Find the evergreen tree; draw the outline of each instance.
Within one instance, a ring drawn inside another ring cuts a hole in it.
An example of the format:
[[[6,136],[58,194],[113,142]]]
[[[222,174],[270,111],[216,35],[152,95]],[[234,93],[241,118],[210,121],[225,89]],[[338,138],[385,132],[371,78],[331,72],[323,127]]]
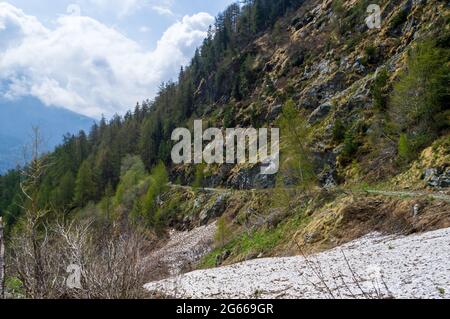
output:
[[[75,178],[72,173],[72,172],[68,171],[62,178],[59,184],[59,187],[55,189],[54,193],[52,195],[53,202],[57,207],[66,208],[70,207],[72,204],[74,199],[75,183]]]

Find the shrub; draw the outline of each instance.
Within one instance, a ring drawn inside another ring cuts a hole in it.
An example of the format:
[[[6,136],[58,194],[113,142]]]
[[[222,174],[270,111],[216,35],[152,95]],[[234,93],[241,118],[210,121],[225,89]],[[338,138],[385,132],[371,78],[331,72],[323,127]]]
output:
[[[204,177],[205,179],[205,172],[204,174],[205,169],[205,165],[203,164],[198,164],[196,167],[194,182],[193,182],[192,186],[194,189],[198,189],[203,187]]]
[[[222,248],[226,245],[229,238],[231,234],[231,229],[227,223],[227,219],[223,216],[218,220],[217,225],[217,229],[215,235],[215,242]]]
[[[398,144],[398,156],[399,160],[403,163],[406,163],[410,161],[412,157],[412,147],[411,142],[407,135],[405,134],[401,134]]]
[[[379,71],[371,88],[371,93],[373,100],[374,106],[377,110],[382,111],[386,109],[387,105],[387,96],[388,98],[387,90],[388,90],[387,86],[389,77],[388,74],[387,70],[383,68]]]
[[[337,119],[333,128],[333,139],[335,142],[339,142],[339,143],[343,141],[345,137],[346,129],[343,123],[340,119]]]
[[[364,51],[364,56],[362,60],[362,64],[366,66],[376,64],[378,60],[379,51],[378,50],[376,47],[369,45],[371,46],[366,47]]]
[[[359,146],[358,142],[357,142],[355,134],[352,130],[348,130],[345,135],[343,148],[341,154],[342,160],[344,163],[348,163],[352,161],[354,156],[358,150]]]
[[[397,13],[391,21],[391,26],[390,24],[391,30],[395,30],[396,29],[406,22],[408,15],[408,11],[406,10],[401,10],[401,11]]]
[[[146,194],[143,202],[141,215],[148,224],[152,226],[158,223],[158,201],[162,193],[166,192],[168,187],[167,185],[169,181],[168,174],[165,165],[161,162],[152,170],[150,179],[150,183]]]
[[[223,125],[225,128],[229,128],[235,126],[236,115],[236,111],[235,107],[227,106],[225,111],[224,114],[223,121]]]

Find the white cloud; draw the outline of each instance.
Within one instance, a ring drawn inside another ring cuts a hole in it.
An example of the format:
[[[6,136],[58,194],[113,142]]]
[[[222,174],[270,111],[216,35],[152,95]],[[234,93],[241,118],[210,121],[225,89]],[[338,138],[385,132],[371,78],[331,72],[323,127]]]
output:
[[[83,16],[62,16],[57,20],[54,28],[50,29],[43,26],[35,17],[27,15],[13,6],[3,2],[0,6],[0,82],[2,86],[0,90],[4,97],[11,98],[27,95],[35,96],[47,105],[61,106],[76,112],[97,117],[103,113],[109,116],[116,112],[122,113],[142,99],[153,97],[160,83],[175,77],[181,65],[187,64],[191,55],[206,35],[207,28],[213,22],[214,18],[205,12],[185,17],[168,28],[153,51],[145,51],[139,44],[113,29],[91,18]]]
[[[154,5],[156,6],[152,6],[152,9],[160,15],[165,16],[171,17],[175,16],[175,15],[169,7],[158,5]]]

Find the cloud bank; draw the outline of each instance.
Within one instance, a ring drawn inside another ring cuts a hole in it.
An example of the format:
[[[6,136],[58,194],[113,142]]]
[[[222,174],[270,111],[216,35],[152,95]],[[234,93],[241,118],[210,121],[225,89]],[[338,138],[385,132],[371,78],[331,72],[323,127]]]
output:
[[[88,116],[98,117],[102,114],[109,116],[115,113],[123,113],[138,101],[154,96],[160,83],[175,77],[181,65],[187,64],[195,49],[205,37],[208,26],[213,23],[214,18],[207,13],[200,13],[190,16],[186,16],[166,30],[153,51],[146,51],[137,43],[114,29],[86,16],[78,16],[64,15],[57,19],[51,29],[46,27],[35,17],[26,14],[21,10],[5,2],[0,2],[0,94],[3,98],[14,99],[24,96],[34,96],[47,105],[60,106]],[[137,4],[136,0],[127,2]],[[103,0],[96,0],[101,4]]]

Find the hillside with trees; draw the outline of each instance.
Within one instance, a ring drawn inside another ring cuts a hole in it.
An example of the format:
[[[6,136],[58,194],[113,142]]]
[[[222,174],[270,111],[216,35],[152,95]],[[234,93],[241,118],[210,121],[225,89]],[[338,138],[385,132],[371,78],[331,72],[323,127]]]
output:
[[[92,126],[90,131],[64,137],[63,143],[50,153],[40,152],[38,129],[35,134],[32,162],[0,177],[0,213],[5,223],[9,258],[8,286],[11,292],[29,297],[140,297],[143,282],[164,278],[164,269],[141,265],[138,256],[165,242],[171,230],[186,231],[218,221],[216,242],[208,252],[189,261],[189,270],[229,264],[258,257],[298,253],[299,242],[308,251],[321,251],[348,242],[375,230],[411,232],[444,228],[450,220],[449,189],[450,183],[449,34],[449,9],[446,1],[383,1],[248,0],[231,5],[219,15],[188,66],[182,67],[176,82],[162,83],[155,99],[142,101],[124,115],[102,120]],[[202,118],[208,127],[279,127],[281,131],[281,168],[278,176],[264,177],[259,174],[260,165],[173,165],[171,133],[178,127],[193,129],[193,120]],[[56,261],[72,259],[81,263],[86,272],[84,288],[74,294],[56,280],[66,270]],[[382,25],[380,29],[368,29],[366,8],[373,1],[382,7]],[[410,192],[405,196],[369,195],[368,191]],[[108,266],[120,269],[116,277],[106,281],[105,260]],[[410,210],[419,204],[423,220],[410,219]],[[432,200],[426,195],[441,192],[443,200]],[[108,243],[117,245],[116,255]]]

